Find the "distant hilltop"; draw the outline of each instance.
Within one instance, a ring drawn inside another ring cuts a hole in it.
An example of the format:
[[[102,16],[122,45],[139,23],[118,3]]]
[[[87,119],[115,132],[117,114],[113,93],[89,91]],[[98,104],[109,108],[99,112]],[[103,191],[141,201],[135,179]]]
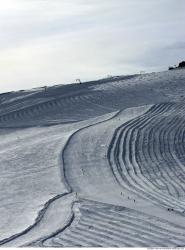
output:
[[[183,62],[180,62],[178,66],[175,65],[174,67],[170,66],[169,69],[170,70],[178,69],[183,68],[185,68],[185,61],[181,61]]]

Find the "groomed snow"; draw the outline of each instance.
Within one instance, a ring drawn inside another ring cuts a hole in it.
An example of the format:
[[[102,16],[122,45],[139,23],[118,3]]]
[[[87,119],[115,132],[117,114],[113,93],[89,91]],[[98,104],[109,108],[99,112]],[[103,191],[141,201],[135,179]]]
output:
[[[68,246],[104,246],[160,247],[164,246],[173,247],[185,245],[185,153],[184,149],[185,123],[184,115],[185,107],[185,70],[174,70],[165,72],[114,78],[100,81],[64,86],[56,86],[25,91],[6,93],[0,95],[0,196],[1,200],[0,207],[0,245],[5,246]]]

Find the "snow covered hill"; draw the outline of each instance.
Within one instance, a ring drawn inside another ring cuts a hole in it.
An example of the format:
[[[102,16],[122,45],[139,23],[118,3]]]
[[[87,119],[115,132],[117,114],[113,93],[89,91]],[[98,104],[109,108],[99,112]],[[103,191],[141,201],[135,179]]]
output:
[[[0,200],[0,245],[13,247],[22,246],[60,247],[77,246],[138,247],[173,247],[185,245],[185,76],[185,69],[171,71],[112,78],[87,83],[57,86],[0,94]]]

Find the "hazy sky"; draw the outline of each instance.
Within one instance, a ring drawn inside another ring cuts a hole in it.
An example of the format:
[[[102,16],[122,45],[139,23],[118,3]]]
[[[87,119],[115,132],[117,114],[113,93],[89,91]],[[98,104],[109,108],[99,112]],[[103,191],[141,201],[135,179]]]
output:
[[[143,70],[148,72],[153,71],[158,71],[166,69],[169,65],[173,65],[181,60],[185,59],[185,0],[0,0],[0,92],[13,90],[30,88],[39,86],[73,82],[78,78],[85,80],[95,79],[112,75],[119,75],[124,74],[137,73]]]

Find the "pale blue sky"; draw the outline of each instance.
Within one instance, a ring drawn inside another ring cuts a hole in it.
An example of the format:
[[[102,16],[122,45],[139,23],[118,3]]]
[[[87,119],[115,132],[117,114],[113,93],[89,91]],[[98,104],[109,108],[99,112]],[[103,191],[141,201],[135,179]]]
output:
[[[0,92],[20,89],[24,89],[46,85],[61,84],[74,82],[77,77],[83,80],[89,80],[114,75],[137,73],[143,70],[148,72],[164,70],[181,60],[185,59],[185,31],[184,27],[185,21],[185,0],[5,0],[0,0]]]

